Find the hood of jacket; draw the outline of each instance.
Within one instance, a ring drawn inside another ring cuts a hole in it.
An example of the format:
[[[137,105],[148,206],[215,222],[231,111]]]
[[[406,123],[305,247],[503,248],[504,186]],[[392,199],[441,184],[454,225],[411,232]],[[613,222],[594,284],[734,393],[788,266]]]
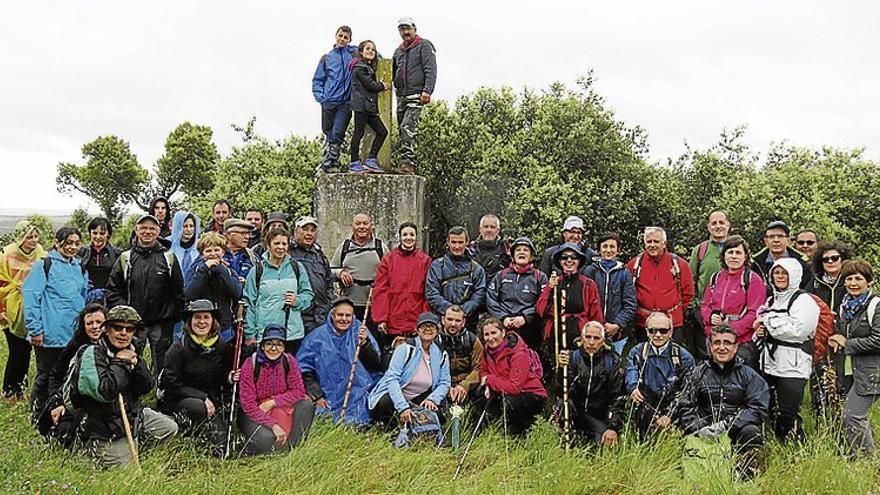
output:
[[[799,288],[803,275],[803,271],[800,263],[797,259],[788,257],[776,260],[773,264],[770,271],[771,275],[770,279],[773,286],[774,299],[779,302],[786,304]],[[772,272],[779,266],[788,273],[789,281],[788,286],[785,290],[779,291],[772,282]]]

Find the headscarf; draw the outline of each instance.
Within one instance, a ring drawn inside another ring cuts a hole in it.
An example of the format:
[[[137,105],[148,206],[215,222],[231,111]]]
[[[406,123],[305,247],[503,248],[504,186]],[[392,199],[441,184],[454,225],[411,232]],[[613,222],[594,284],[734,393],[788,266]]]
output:
[[[30,271],[33,264],[47,254],[44,248],[39,244],[31,252],[26,252],[22,246],[25,240],[38,227],[27,220],[17,222],[14,232],[14,242],[5,247],[0,258],[0,311],[5,311],[11,332],[18,337],[24,338],[26,334],[22,293],[22,286]]]

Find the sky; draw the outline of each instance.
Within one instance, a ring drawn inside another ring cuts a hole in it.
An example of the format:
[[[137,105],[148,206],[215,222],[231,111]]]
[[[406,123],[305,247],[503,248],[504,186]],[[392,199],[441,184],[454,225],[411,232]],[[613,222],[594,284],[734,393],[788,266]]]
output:
[[[314,136],[320,132],[319,107],[310,94],[311,78],[321,54],[331,49],[336,28],[343,23],[353,27],[355,42],[371,38],[386,57],[400,41],[395,23],[403,14],[414,17],[419,34],[435,43],[439,81],[433,98],[451,101],[482,86],[543,89],[556,80],[573,86],[578,76],[594,70],[597,88],[621,121],[647,130],[650,161],[663,163],[684,153],[686,144],[702,149],[713,144],[724,129],[747,125],[746,142],[759,152],[780,141],[810,147],[866,148],[867,158],[880,160],[880,28],[880,1],[672,1],[414,2],[186,1],[147,2],[60,1],[16,2],[6,6],[0,20],[0,198],[0,209],[68,211],[81,206],[97,210],[84,196],[61,195],[54,184],[58,162],[82,163],[81,146],[97,137],[112,134],[127,140],[142,165],[150,167],[162,153],[167,134],[184,121],[211,126],[220,152],[226,154],[240,139],[230,127],[257,116],[257,132],[273,139],[295,134]]]

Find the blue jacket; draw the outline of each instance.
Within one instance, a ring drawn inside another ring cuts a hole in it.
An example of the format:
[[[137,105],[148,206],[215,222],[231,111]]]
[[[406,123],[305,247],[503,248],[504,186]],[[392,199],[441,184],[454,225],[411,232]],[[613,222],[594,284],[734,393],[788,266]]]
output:
[[[287,318],[287,334],[285,340],[301,339],[304,334],[304,327],[300,312],[311,306],[313,295],[308,276],[304,267],[298,263],[300,276],[298,280],[294,271],[291,257],[286,255],[278,269],[267,260],[259,260],[264,265],[260,286],[256,285],[257,269],[251,269],[248,274],[243,294],[248,304],[246,319],[245,337],[259,339],[265,326],[269,323],[285,324],[284,296],[288,290],[297,293],[297,304],[290,309]]]
[[[387,393],[390,397],[398,413],[402,412],[410,407],[402,392],[402,388],[411,381],[417,370],[422,358],[423,351],[418,336],[415,345],[404,343],[398,346],[394,351],[388,369],[370,394],[368,404],[371,411],[383,396]],[[441,350],[437,344],[433,343],[429,349],[430,356],[429,360],[432,377],[432,388],[428,399],[438,405],[442,403],[446,396],[451,384],[449,361],[447,353]]]
[[[221,263],[209,269],[206,265],[203,257],[199,255],[192,263],[189,272],[184,290],[184,296],[189,301],[200,299],[209,299],[218,306],[219,319],[222,329],[230,328],[234,323],[235,306],[241,297],[242,293],[242,287],[238,278],[231,269]]]
[[[197,216],[185,211],[180,211],[174,214],[172,223],[171,246],[171,250],[174,254],[180,266],[184,281],[184,286],[188,285],[191,277],[190,268],[194,261],[199,255],[196,245],[200,231],[200,220]],[[190,246],[186,247],[181,246],[181,240],[184,223],[187,217],[192,217],[195,223],[194,237]]]
[[[510,267],[504,268],[495,275],[488,288],[486,306],[490,315],[502,320],[506,317],[523,316],[529,322],[538,318],[535,307],[538,299],[544,287],[547,283],[547,275],[540,271],[532,264],[524,273],[520,274]]]
[[[77,316],[84,307],[88,286],[87,276],[83,271],[78,257],[68,261],[54,248],[46,257],[52,261],[47,279],[44,268],[46,261],[40,260],[34,264],[22,287],[27,332],[29,337],[43,335],[43,346],[49,348],[63,348],[70,341],[77,326]]]
[[[332,49],[321,57],[312,80],[312,89],[315,100],[319,103],[342,103],[350,101],[351,91],[352,70],[348,67],[357,52],[357,46],[349,45],[340,49],[334,45]]]
[[[324,399],[329,403],[330,409],[318,409],[316,413],[331,412],[334,421],[338,420],[344,400],[345,392],[358,338],[361,322],[356,319],[343,335],[339,335],[333,328],[330,313],[326,318],[326,323],[316,328],[305,337],[296,356],[302,374],[314,373]],[[382,374],[369,371],[365,366],[363,361],[359,359],[353,380],[346,412],[346,421],[358,424],[368,424],[371,418],[367,403],[367,396]],[[378,357],[380,351],[378,343],[372,335],[368,333],[368,344]],[[363,348],[359,356],[365,355]]]
[[[584,274],[595,281],[598,289],[604,317],[606,322],[619,325],[623,329],[630,328],[634,321],[637,309],[636,291],[632,275],[626,268],[625,264],[619,261],[609,270],[602,266],[601,261],[595,261],[583,270]]]
[[[454,304],[459,304],[465,310],[467,317],[475,317],[485,300],[487,283],[484,269],[467,255],[455,260],[448,253],[433,261],[429,269],[425,284],[425,297],[432,310],[439,315],[443,315],[448,307]]]
[[[631,349],[628,355],[625,376],[626,391],[629,395],[639,385],[645,385],[654,393],[661,395],[680,386],[688,370],[694,366],[694,359],[684,348],[670,341],[662,352],[658,354],[650,342],[642,342]],[[678,346],[680,365],[677,367],[673,365],[672,346]],[[643,360],[644,346],[649,346],[647,353],[647,364]],[[668,392],[666,399],[671,399]]]

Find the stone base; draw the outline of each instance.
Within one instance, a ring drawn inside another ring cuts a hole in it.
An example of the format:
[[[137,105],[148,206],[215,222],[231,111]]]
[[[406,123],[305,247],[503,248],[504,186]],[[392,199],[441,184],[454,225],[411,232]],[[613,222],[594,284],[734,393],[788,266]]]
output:
[[[383,240],[391,250],[397,244],[397,230],[400,224],[407,221],[413,222],[420,227],[420,243],[423,247],[427,244],[425,209],[426,178],[414,175],[370,174],[369,175],[332,173],[319,175],[316,182],[314,205],[315,215],[320,225],[318,240],[329,260],[338,244],[351,235],[351,223],[354,216],[359,213],[368,213],[374,222],[374,235]]]

